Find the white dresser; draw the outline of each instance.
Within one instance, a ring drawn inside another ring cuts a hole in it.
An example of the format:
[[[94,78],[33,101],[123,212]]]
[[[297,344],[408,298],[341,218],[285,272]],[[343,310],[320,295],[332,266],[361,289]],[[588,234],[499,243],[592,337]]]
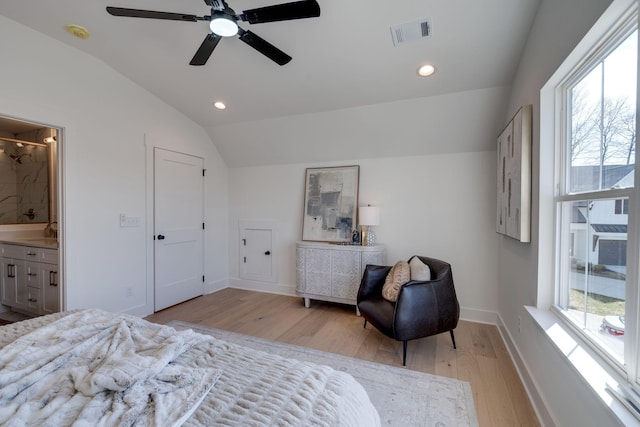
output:
[[[314,242],[296,242],[296,294],[304,298],[306,308],[310,307],[310,300],[314,299],[356,305],[357,294],[364,270],[367,264],[384,265],[384,249],[382,245],[367,246],[334,244]]]

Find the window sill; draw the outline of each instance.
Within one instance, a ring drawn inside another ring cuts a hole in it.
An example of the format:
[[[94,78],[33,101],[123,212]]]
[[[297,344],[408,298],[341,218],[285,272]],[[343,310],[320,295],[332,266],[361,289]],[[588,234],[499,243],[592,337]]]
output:
[[[574,370],[620,421],[624,426],[640,426],[640,414],[634,414],[620,401],[612,396],[607,390],[607,384],[615,389],[620,384],[626,384],[626,380],[617,373],[568,328],[562,325],[562,321],[549,310],[543,310],[526,305],[525,308],[544,333],[566,359],[569,364]]]

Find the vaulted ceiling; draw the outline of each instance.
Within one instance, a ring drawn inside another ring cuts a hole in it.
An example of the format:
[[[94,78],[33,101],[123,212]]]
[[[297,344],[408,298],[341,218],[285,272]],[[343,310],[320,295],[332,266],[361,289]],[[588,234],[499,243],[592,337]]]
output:
[[[176,108],[206,129],[304,114],[310,114],[488,88],[509,86],[540,0],[394,0],[318,0],[322,15],[317,18],[257,24],[241,23],[241,27],[255,33],[291,56],[293,60],[284,66],[279,66],[235,37],[222,39],[205,66],[190,66],[189,62],[209,31],[208,22],[185,22],[110,16],[104,9],[108,6],[182,13],[201,16],[212,14],[208,5],[202,0],[65,0],[47,1],[3,0],[0,4],[0,14],[92,55]],[[421,21],[430,21],[431,36],[394,45],[390,26]],[[229,0],[228,4],[237,12],[278,3],[273,0]],[[67,24],[79,25],[89,30],[90,36],[87,40],[76,39],[64,29]],[[437,72],[432,77],[420,78],[415,71],[426,61],[436,66]],[[223,100],[228,105],[225,111],[213,109],[212,102]]]

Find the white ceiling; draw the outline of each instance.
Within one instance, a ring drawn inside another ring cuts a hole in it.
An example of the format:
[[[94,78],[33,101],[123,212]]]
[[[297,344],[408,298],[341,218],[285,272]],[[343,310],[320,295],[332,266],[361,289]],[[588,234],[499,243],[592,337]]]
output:
[[[294,58],[288,65],[279,66],[236,38],[226,38],[221,41],[206,65],[199,67],[187,65],[209,30],[206,22],[183,22],[110,16],[104,9],[108,6],[207,15],[211,12],[203,0],[34,0],[1,0],[0,14],[93,55],[179,110],[206,129],[280,117],[328,111],[486,88],[509,86],[540,0],[394,0],[318,0],[322,15],[318,18],[260,24],[241,23],[242,28],[253,31]],[[433,25],[433,37],[394,46],[389,27],[429,17]],[[243,10],[280,3],[276,0],[228,0],[229,5],[238,13]],[[73,37],[64,30],[66,24],[82,25],[90,31],[90,38],[83,41]],[[438,71],[434,76],[425,79],[417,76],[416,70],[424,61],[434,64]],[[213,100],[224,100],[229,107],[224,111],[214,110]]]

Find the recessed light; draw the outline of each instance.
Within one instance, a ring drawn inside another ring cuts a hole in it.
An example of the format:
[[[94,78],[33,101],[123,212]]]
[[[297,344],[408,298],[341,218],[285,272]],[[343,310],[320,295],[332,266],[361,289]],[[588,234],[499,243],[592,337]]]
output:
[[[84,40],[88,39],[90,35],[88,30],[85,28],[81,26],[73,24],[65,25],[65,29],[71,34],[75,37]]]
[[[224,102],[220,101],[217,101],[213,104],[216,109],[222,110],[226,109],[226,106]]]
[[[417,72],[419,76],[425,77],[433,75],[436,72],[435,67],[429,64],[425,64],[418,68]]]

